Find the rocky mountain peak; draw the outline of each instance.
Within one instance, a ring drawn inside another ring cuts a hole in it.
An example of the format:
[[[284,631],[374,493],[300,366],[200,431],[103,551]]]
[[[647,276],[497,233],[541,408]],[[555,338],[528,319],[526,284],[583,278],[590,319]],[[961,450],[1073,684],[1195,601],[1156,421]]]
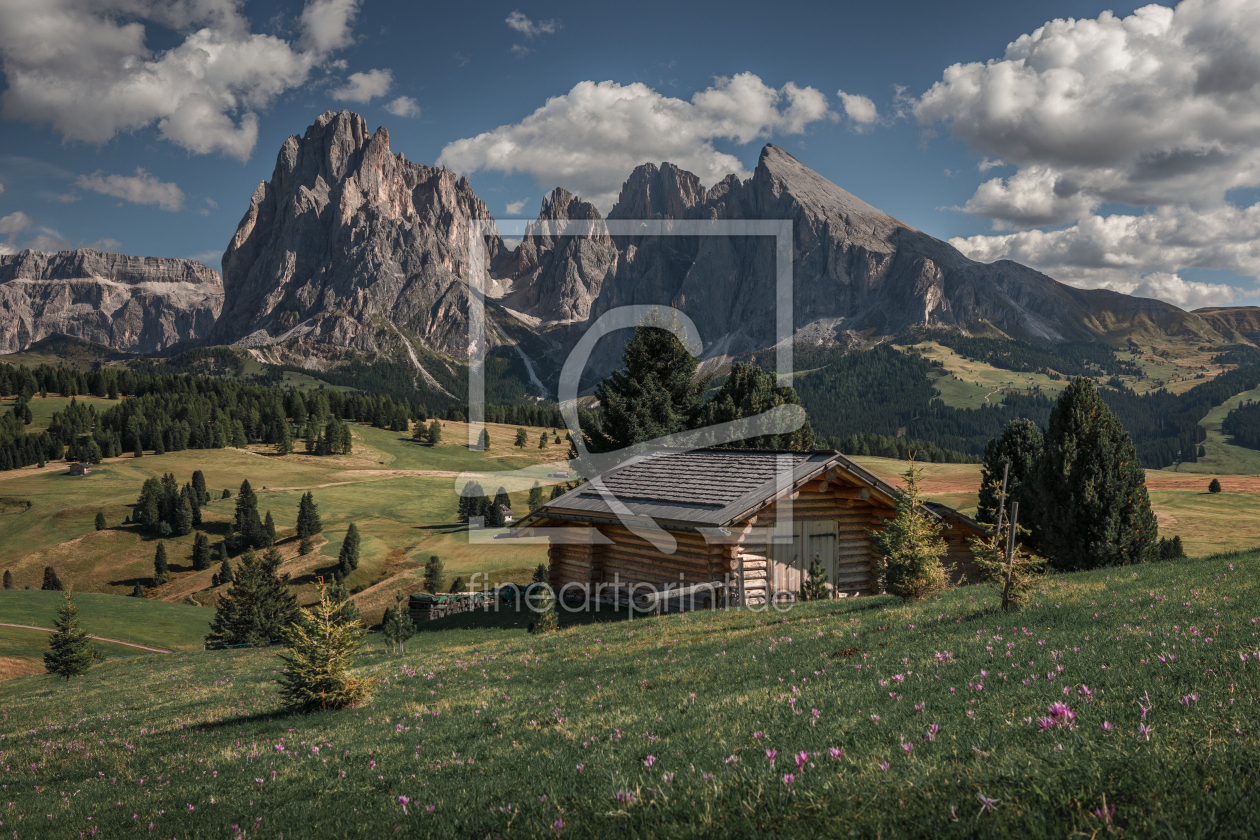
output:
[[[695,207],[706,200],[706,191],[697,176],[665,161],[659,167],[650,163],[636,167],[623,185],[616,203],[609,214],[608,219],[633,219],[686,218]]]

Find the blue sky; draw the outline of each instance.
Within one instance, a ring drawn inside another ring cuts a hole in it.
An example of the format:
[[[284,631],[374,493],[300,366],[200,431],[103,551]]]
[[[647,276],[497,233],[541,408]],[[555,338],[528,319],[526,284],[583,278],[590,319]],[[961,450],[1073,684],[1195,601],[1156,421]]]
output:
[[[633,162],[672,160],[711,181],[722,170],[752,171],[763,143],[771,141],[866,201],[980,259],[1016,258],[1067,282],[1156,296],[1184,306],[1257,303],[1260,227],[1260,2],[1187,2],[1175,8],[1074,2],[1008,3],[638,3],[615,7],[559,3],[430,4],[345,0],[240,3],[233,0],[120,0],[115,6],[96,0],[0,0],[0,252],[94,245],[134,254],[199,258],[215,267],[258,182],[269,178],[281,143],[326,110],[348,107],[390,130],[392,148],[415,161],[463,169],[497,218],[532,216],[545,192],[560,185],[589,197],[604,209]]]

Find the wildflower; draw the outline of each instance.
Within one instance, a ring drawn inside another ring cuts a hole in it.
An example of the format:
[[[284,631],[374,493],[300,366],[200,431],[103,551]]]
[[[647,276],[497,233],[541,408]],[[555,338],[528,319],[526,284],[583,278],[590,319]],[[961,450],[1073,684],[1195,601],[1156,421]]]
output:
[[[901,745],[902,748],[908,756],[912,751],[914,749],[914,745],[912,743],[902,742]]]
[[[879,717],[879,716],[875,714],[871,714],[870,717],[872,721],[873,722],[878,723],[880,718]]]
[[[1104,806],[1095,809],[1094,813],[1107,824],[1110,825],[1116,809],[1115,806],[1106,806],[1104,802]]]
[[[666,783],[672,783],[676,775],[672,772],[667,773],[663,774],[663,781]]]
[[[777,750],[771,749],[767,749],[765,753],[769,761],[771,767],[775,766],[774,765],[775,759],[777,755]]]
[[[614,795],[615,800],[619,803],[626,804],[632,804],[638,797],[632,792],[624,790],[619,790]]]
[[[878,765],[882,771],[887,772],[891,765],[887,762],[882,762]]]
[[[978,816],[981,815],[987,811],[994,811],[996,806],[1001,800],[986,797],[981,791],[977,796],[982,806]]]
[[[732,764],[736,763],[740,760],[737,755],[732,754],[732,755],[725,759],[724,760],[724,764],[728,766]]]
[[[1112,731],[1114,728],[1113,724],[1108,721],[1103,721],[1101,726],[1104,731]]]
[[[928,728],[924,735],[923,740],[928,743],[933,742],[935,738],[936,734],[939,730],[939,724],[933,723]]]
[[[643,761],[644,767],[651,768],[656,761],[656,757],[652,755],[648,755]]]
[[[753,733],[753,735],[754,739],[759,740],[763,737],[763,732],[759,731],[757,731]]]
[[[1147,726],[1144,724],[1140,724],[1139,729],[1139,734],[1145,737],[1146,740],[1149,741],[1152,728]]]
[[[407,812],[407,806],[410,801],[408,797],[399,795],[398,801],[402,808],[405,815]]]
[[[798,769],[798,772],[803,770],[809,758],[809,753],[806,751],[801,751],[795,758]]]
[[[829,750],[830,757],[834,760],[838,760],[842,758],[844,754],[843,748],[830,747]]]
[[[783,782],[786,786],[790,787],[796,779],[795,775],[791,774],[785,774],[783,777]]]
[[[557,836],[561,834],[565,828],[565,824],[563,820],[559,818],[553,822],[552,828]]]

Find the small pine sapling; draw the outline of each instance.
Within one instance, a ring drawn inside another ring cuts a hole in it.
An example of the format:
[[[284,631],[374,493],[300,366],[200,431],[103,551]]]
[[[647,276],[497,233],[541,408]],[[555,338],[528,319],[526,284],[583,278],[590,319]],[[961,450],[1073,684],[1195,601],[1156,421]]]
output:
[[[1213,478],[1209,484],[1208,492],[1212,494],[1217,494],[1222,492],[1222,487],[1218,478]]]
[[[1043,558],[1025,552],[1019,544],[1019,535],[1028,531],[1018,525],[1019,502],[1010,503],[1006,491],[1007,469],[1000,484],[995,477],[990,480],[998,505],[995,524],[987,527],[987,537],[972,537],[971,544],[973,559],[983,580],[993,585],[1000,597],[1003,611],[1012,612],[1024,605],[1044,574],[1045,562]],[[1010,506],[1009,516],[1007,512],[1008,502]]]
[[[362,646],[365,632],[358,621],[344,621],[340,619],[341,605],[332,599],[328,586],[321,584],[319,588],[319,603],[309,610],[302,609],[297,620],[290,625],[286,633],[288,651],[280,655],[287,665],[279,677],[281,695],[286,707],[292,712],[307,713],[324,710],[334,710],[361,705],[370,695],[371,679],[352,675],[353,658]]]
[[[95,530],[100,531],[104,530],[108,527],[103,512],[98,511],[95,518]]]
[[[802,587],[802,600],[809,601],[822,600],[828,598],[827,583],[827,574],[820,555],[816,553],[812,559],[808,570],[806,579]]]
[[[73,677],[86,673],[95,655],[95,651],[86,632],[80,628],[77,607],[74,603],[72,592],[67,591],[64,596],[64,603],[58,608],[58,617],[54,624],[56,631],[49,639],[49,651],[44,654],[45,669],[50,673],[65,677],[67,681]]]
[[[547,564],[540,563],[533,572],[532,577],[532,583],[548,583],[549,571]]]
[[[871,537],[880,559],[878,573],[879,586],[888,593],[901,598],[904,602],[919,601],[934,596],[947,588],[948,582],[942,559],[947,549],[938,524],[923,504],[919,481],[922,469],[912,464],[904,475],[907,485],[898,498],[895,516],[887,521],[883,530],[871,531]]]
[[[535,615],[528,628],[528,632],[532,634],[540,634],[554,632],[559,630],[559,623],[558,604],[550,586],[546,584],[532,584],[527,589],[526,604],[535,611]]]
[[[383,623],[383,631],[391,646],[391,652],[402,654],[405,642],[414,635],[415,629],[403,593],[395,592],[395,605],[387,609]]]
[[[41,589],[45,591],[62,591],[64,588],[54,568],[50,566],[46,566],[44,572]]]

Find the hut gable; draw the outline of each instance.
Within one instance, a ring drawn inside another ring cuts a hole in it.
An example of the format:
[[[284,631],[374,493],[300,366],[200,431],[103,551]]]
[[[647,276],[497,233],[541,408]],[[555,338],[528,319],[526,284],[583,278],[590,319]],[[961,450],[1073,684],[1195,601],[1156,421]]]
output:
[[[560,588],[572,584],[591,588],[647,585],[655,587],[720,584],[723,596],[735,603],[762,603],[771,598],[795,598],[811,560],[818,555],[828,572],[829,588],[836,597],[876,593],[871,532],[892,516],[900,491],[840,453],[830,450],[803,452],[711,449],[690,451],[664,450],[640,456],[556,498],[514,524],[514,535],[528,536],[535,527],[548,536],[552,587]],[[970,570],[969,537],[983,533],[979,524],[943,505],[932,504],[928,510],[942,521],[955,580]],[[653,540],[648,524],[663,529],[670,536],[665,541]]]

